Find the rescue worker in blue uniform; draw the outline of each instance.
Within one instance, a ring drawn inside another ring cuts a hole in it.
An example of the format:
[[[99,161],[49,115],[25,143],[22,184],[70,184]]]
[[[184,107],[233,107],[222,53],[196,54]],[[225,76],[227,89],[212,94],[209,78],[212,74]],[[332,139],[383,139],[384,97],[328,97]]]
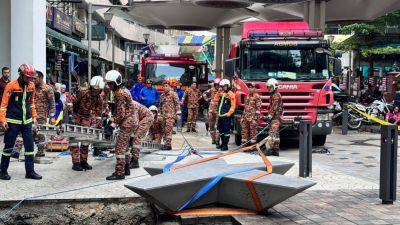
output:
[[[235,108],[236,102],[235,95],[230,89],[230,81],[226,79],[220,80],[220,86],[222,89],[222,91],[216,93],[213,100],[218,114],[218,123],[217,127],[220,134],[221,142],[220,146],[217,145],[217,148],[221,148],[222,151],[228,151],[228,145],[230,137],[231,125],[231,121]]]
[[[4,138],[4,149],[2,154],[0,168],[0,179],[5,180],[10,180],[11,178],[7,172],[10,162],[10,157],[18,134],[21,133],[25,150],[25,169],[26,173],[25,178],[38,180],[43,178],[34,171],[34,142],[32,130],[32,124],[37,125],[37,114],[35,106],[35,86],[33,82],[36,76],[36,71],[33,65],[26,64],[22,64],[18,71],[19,75],[19,78],[7,84],[5,88],[1,103],[0,112],[0,122],[5,131]]]

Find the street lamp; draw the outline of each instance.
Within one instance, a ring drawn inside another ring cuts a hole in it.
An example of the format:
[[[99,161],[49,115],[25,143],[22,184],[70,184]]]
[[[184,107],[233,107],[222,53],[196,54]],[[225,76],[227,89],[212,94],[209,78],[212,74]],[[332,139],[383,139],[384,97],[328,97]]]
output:
[[[150,34],[148,33],[144,33],[143,36],[144,40],[147,46],[150,36]]]
[[[114,15],[110,12],[105,12],[104,14],[104,18],[108,26],[108,29],[110,29],[112,33],[112,68],[114,71],[115,65],[115,33],[115,29],[111,26],[111,22]]]

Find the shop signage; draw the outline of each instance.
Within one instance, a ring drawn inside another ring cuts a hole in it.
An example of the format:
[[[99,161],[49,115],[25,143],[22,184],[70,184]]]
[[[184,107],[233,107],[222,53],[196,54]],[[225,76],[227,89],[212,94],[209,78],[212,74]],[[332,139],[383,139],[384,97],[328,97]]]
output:
[[[82,37],[85,36],[85,23],[80,20],[76,18],[74,18],[73,21],[73,32],[78,35]]]
[[[46,24],[51,25],[52,25],[53,19],[53,8],[48,2],[46,5]]]
[[[55,8],[53,8],[53,28],[54,28],[58,30],[67,34],[72,34],[72,18],[68,15],[60,11]]]
[[[99,24],[97,25],[93,25],[92,28],[92,40],[98,41],[105,40],[106,38],[106,29],[105,25]]]
[[[54,53],[56,54],[55,67],[54,69],[57,71],[61,71],[62,67],[61,67],[63,59],[62,53]]]

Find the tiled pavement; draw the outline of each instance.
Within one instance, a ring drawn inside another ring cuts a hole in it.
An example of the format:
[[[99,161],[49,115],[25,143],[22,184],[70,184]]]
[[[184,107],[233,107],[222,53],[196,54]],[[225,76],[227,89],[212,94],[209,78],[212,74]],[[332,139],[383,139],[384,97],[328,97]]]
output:
[[[267,216],[233,216],[236,221],[244,225],[261,225],[283,224],[287,225],[294,224],[311,224],[336,225],[358,224],[362,225],[371,224],[400,224],[400,204],[395,202],[394,205],[382,205],[378,197],[378,190],[360,190],[315,191],[311,190],[302,193],[274,207],[269,211]]]
[[[379,134],[361,133],[353,133],[347,136],[342,136],[338,132],[328,137],[326,146],[331,154],[313,154],[313,175],[311,179],[318,183],[314,187],[272,208],[267,216],[256,216],[234,217],[239,222],[247,225],[264,224],[389,224],[400,224],[400,208],[397,202],[393,205],[381,205],[378,194],[379,170]],[[23,163],[12,162],[9,173],[14,177],[10,182],[0,181],[0,200],[19,200],[29,196],[61,191],[105,182],[104,178],[113,170],[115,159],[100,161],[89,159],[94,166],[94,170],[86,172],[73,172],[70,168],[70,156],[57,156],[52,165],[38,165],[37,169],[45,178],[41,181],[33,181],[24,179]],[[71,192],[47,197],[53,199],[105,198],[116,197],[132,197],[136,195],[122,186],[131,180],[126,180],[93,188],[82,190],[78,192]],[[195,134],[184,134],[191,144],[196,147],[210,149],[209,137],[203,133]],[[294,162],[298,163],[298,149],[290,148],[281,152],[281,160]],[[183,139],[181,135],[174,135],[174,147],[178,149],[182,146]],[[173,160],[180,151],[167,152],[164,161]],[[288,172],[288,176],[298,176],[298,169],[297,165]],[[134,171],[132,176],[145,174],[144,170],[140,169]],[[142,165],[152,162],[142,160]]]

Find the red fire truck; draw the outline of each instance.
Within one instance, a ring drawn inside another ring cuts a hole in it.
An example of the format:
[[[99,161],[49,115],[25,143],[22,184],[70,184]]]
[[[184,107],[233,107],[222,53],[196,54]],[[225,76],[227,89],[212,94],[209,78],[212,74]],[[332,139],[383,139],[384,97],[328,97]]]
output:
[[[145,55],[142,59],[140,76],[146,80],[151,79],[157,86],[161,86],[162,80],[175,80],[181,83],[184,87],[188,86],[195,80],[199,85],[202,90],[207,88],[208,82],[208,66],[207,62],[198,61],[194,59],[193,55],[189,53],[183,54],[179,52],[179,45],[177,48],[172,51],[166,51],[169,53],[165,53],[162,51],[152,51],[152,53],[148,55]],[[171,49],[172,46],[166,46]]]
[[[266,115],[269,104],[269,92],[265,82],[270,78],[276,78],[279,82],[279,91],[283,98],[284,107],[283,118],[283,126],[288,126],[281,133],[281,139],[287,139],[298,138],[298,133],[292,125],[296,120],[312,121],[313,145],[324,145],[327,135],[332,132],[331,112],[330,107],[333,103],[333,95],[330,77],[341,73],[341,65],[340,60],[332,56],[328,50],[329,42],[323,39],[322,31],[311,30],[306,22],[247,22],[243,26],[242,40],[237,44],[232,45],[231,52],[231,60],[226,61],[226,73],[236,73],[239,79],[235,79],[237,103],[234,124],[236,136],[235,140],[238,146],[241,142],[240,118],[243,111],[246,97],[249,93],[248,84],[253,83],[262,99],[261,114]],[[260,128],[264,126],[265,122],[260,120]]]

